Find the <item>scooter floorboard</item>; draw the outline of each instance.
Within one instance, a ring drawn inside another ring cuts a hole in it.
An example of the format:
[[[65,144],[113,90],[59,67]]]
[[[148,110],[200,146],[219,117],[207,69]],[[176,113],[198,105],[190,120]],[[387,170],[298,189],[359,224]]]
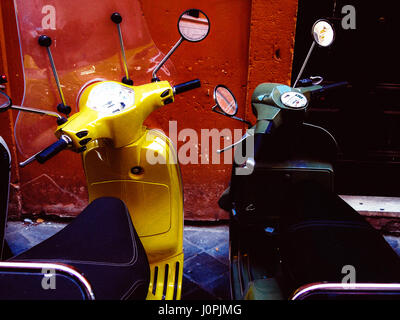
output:
[[[232,298],[236,300],[247,299],[268,300],[283,299],[283,294],[275,278],[276,268],[278,262],[276,248],[274,244],[275,239],[267,234],[264,230],[253,230],[244,232],[243,229],[239,232],[234,222],[230,226],[231,230],[230,247],[231,263],[230,267],[231,285],[231,292]],[[247,237],[239,236],[245,234]]]

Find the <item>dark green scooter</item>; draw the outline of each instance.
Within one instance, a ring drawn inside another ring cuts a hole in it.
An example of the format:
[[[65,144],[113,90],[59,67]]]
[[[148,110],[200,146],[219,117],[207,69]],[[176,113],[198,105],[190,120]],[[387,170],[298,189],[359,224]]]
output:
[[[233,145],[219,151],[223,151],[236,146],[230,186],[219,199],[219,206],[230,212],[230,267],[232,300],[244,299],[400,299],[400,258],[386,242],[382,236],[334,192],[334,165],[338,149],[335,139],[326,129],[305,122],[311,96],[317,94],[323,94],[325,90],[348,86],[347,82],[322,85],[319,78],[299,79],[314,46],[328,47],[334,40],[334,30],[329,21],[321,19],[314,24],[312,31],[314,41],[293,87],[275,83],[263,83],[256,88],[251,99],[253,113],[257,118],[256,125],[250,126],[244,137]],[[236,117],[237,103],[232,93],[225,86],[219,85],[214,89],[214,98],[216,102],[213,111],[244,121]]]

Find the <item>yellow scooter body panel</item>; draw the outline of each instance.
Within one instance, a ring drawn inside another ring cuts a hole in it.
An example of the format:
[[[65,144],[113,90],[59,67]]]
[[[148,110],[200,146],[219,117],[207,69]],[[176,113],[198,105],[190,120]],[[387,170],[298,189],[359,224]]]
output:
[[[65,135],[71,139],[70,148],[74,151],[81,152],[87,183],[90,202],[100,197],[115,197],[124,201],[128,208],[134,225],[144,247],[150,264],[151,274],[148,299],[180,299],[183,267],[183,191],[181,175],[175,148],[167,136],[156,130],[149,130],[142,124],[152,111],[174,101],[173,90],[167,81],[156,82],[139,86],[130,86],[114,81],[102,81],[89,86],[83,91],[79,101],[79,112],[70,117],[67,122],[58,127],[56,133],[58,137]]]
[[[183,222],[183,193],[180,170],[177,163],[175,150],[169,139],[160,132],[153,130],[145,130],[145,134],[138,140],[133,143],[122,148],[115,148],[105,140],[99,140],[91,142],[83,154],[83,162],[86,175],[90,202],[100,197],[115,197],[124,201],[128,208],[135,228],[143,243],[150,263],[163,260],[182,252]],[[152,164],[145,158],[156,153],[159,163]],[[133,168],[138,170],[135,175]]]

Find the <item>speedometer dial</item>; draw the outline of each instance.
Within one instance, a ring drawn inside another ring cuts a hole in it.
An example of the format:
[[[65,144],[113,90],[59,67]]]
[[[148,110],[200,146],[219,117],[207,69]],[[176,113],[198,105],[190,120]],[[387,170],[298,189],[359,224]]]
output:
[[[296,109],[304,108],[307,104],[307,99],[302,93],[296,92],[290,91],[292,92],[287,92],[281,95],[281,102],[287,107],[291,108]]]
[[[134,90],[120,84],[113,82],[103,82],[94,87],[91,91],[88,97],[87,104],[88,107],[101,113],[108,114],[115,114],[120,112],[134,105],[135,101],[134,96]]]

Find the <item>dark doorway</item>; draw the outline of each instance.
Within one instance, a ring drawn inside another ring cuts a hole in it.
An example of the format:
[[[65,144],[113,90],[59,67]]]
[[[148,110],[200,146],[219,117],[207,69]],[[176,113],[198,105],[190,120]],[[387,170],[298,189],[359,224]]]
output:
[[[374,2],[365,1],[299,0],[298,14],[292,80],[294,82],[312,42],[311,29],[314,22],[320,18],[327,18],[334,24],[336,35],[335,43],[329,48],[315,48],[301,78],[319,75],[329,82],[348,80],[351,84],[348,88],[328,93],[324,97],[312,100],[311,110],[308,122],[322,126],[330,131],[336,138],[341,149],[340,158],[336,166],[336,191],[343,194],[373,195],[380,196],[400,196],[400,62],[398,58],[400,54],[399,45],[400,20],[398,16],[398,2],[385,0]],[[343,29],[342,20],[347,14],[342,12],[342,8],[347,5],[355,7],[356,29]]]

